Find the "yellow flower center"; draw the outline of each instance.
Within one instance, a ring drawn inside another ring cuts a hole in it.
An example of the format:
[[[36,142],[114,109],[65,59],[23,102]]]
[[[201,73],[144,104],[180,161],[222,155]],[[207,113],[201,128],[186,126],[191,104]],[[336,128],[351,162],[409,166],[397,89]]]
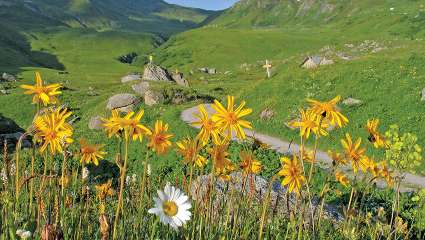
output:
[[[166,215],[170,217],[177,215],[178,209],[178,207],[176,203],[172,201],[165,201],[163,204],[163,210]]]
[[[238,118],[234,112],[229,112],[227,117],[230,124],[232,125],[237,124],[238,120]]]

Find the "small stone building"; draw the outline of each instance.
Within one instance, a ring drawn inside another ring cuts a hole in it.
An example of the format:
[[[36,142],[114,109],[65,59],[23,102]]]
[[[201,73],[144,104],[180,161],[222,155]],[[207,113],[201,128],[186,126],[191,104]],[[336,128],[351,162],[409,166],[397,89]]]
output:
[[[329,65],[334,63],[334,61],[332,60],[326,59],[325,57],[315,56],[309,56],[307,57],[306,57],[300,66],[301,67],[308,69],[313,69],[318,67],[321,65]]]

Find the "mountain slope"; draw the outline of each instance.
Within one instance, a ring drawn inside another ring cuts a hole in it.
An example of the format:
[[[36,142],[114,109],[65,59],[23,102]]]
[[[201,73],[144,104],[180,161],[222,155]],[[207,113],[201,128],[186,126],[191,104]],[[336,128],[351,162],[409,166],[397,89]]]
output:
[[[49,54],[42,50],[34,50],[31,46],[31,41],[38,40],[34,38],[39,31],[50,32],[72,31],[72,29],[83,29],[102,32],[107,31],[121,32],[124,38],[127,32],[148,33],[153,35],[142,34],[140,38],[154,38],[155,35],[167,38],[171,35],[198,26],[216,12],[182,7],[166,3],[161,0],[0,0],[0,28],[2,32],[0,36],[0,70],[16,72],[22,66],[40,66],[59,69],[64,68],[54,54]],[[83,34],[88,31],[79,31]]]
[[[361,27],[364,32],[368,31],[385,30],[407,35],[415,35],[419,32],[424,33],[425,17],[425,6],[423,1],[411,0],[301,0],[242,0],[211,23],[221,26],[237,28],[285,27],[289,26],[298,25],[313,27],[324,27],[329,26],[341,30],[356,27]]]

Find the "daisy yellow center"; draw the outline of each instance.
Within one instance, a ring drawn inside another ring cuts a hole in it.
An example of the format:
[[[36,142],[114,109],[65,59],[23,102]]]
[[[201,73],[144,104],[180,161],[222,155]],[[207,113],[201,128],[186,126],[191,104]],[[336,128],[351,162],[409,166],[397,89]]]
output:
[[[178,207],[176,203],[172,201],[165,201],[163,204],[163,210],[166,215],[170,217],[177,215],[178,209]]]
[[[81,151],[83,154],[91,154],[96,152],[96,148],[95,148],[92,146],[86,146],[82,148]]]

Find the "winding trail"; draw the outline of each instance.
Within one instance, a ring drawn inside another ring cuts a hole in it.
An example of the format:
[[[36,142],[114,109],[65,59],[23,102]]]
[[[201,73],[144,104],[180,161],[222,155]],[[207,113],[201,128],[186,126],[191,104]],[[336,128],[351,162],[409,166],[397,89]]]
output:
[[[280,153],[298,153],[300,148],[297,144],[288,142],[274,137],[259,133],[255,131],[251,130],[245,130],[247,136],[252,137],[270,146],[270,148],[275,150]],[[417,189],[425,188],[425,177],[417,175],[410,174],[406,174],[401,188],[403,192],[411,191]],[[198,106],[194,106],[185,110],[181,113],[181,119],[185,122],[192,126],[194,126],[190,124],[196,120],[194,114],[198,112]],[[316,158],[318,162],[322,168],[329,168],[332,163],[332,159],[325,152],[318,150],[317,153]],[[206,109],[210,114],[215,111],[211,108],[211,104],[205,104]],[[383,182],[378,182],[378,186],[383,186],[386,184]]]

